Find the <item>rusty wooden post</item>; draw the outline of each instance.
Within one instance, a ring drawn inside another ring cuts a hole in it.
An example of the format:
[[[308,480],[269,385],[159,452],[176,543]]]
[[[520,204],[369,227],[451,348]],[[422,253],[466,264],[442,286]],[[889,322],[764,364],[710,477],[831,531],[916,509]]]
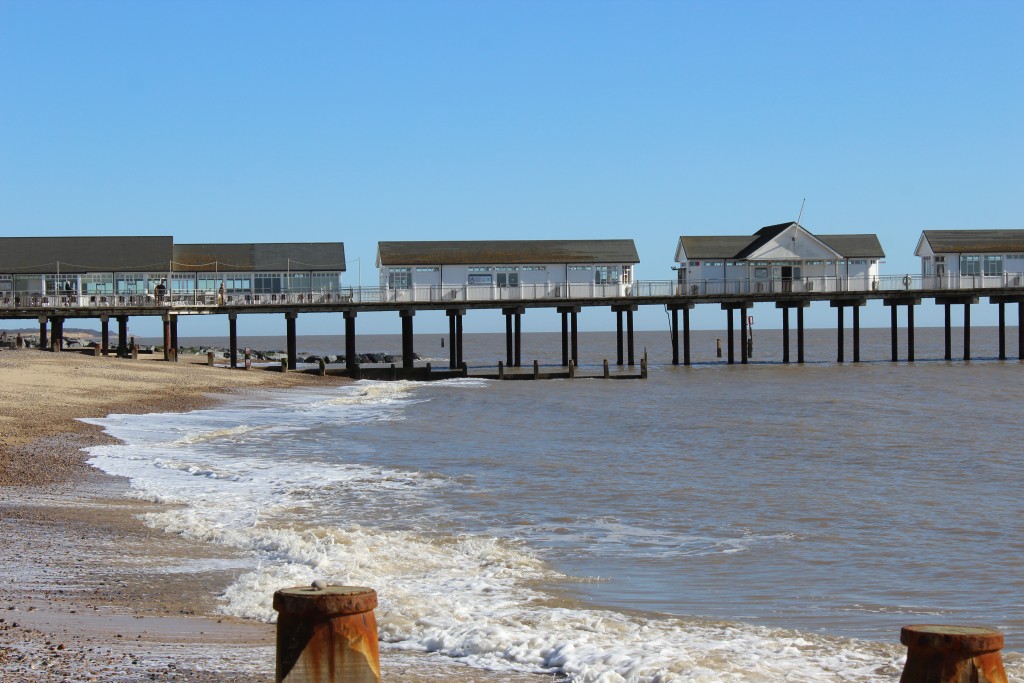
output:
[[[276,663],[276,683],[380,683],[380,672],[377,628],[373,611],[377,604],[377,593],[368,587],[326,586],[319,587],[299,587],[282,589],[274,593],[273,606],[278,612]]]
[[[911,625],[901,628],[901,643],[909,648],[900,683],[1008,683],[999,651],[1004,645],[1003,633],[989,628],[942,625]]]

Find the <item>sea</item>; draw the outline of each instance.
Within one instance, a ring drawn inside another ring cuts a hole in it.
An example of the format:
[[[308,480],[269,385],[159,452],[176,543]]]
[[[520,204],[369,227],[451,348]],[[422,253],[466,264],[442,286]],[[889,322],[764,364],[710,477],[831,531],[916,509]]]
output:
[[[223,614],[273,622],[273,591],[318,580],[377,589],[381,648],[425,651],[490,670],[536,672],[579,683],[662,683],[690,681],[897,681],[906,655],[898,639],[902,625],[928,623],[992,626],[1006,633],[1004,657],[1011,679],[1024,680],[1024,495],[1023,363],[998,360],[995,328],[972,329],[971,361],[943,361],[943,329],[918,328],[915,363],[908,363],[902,330],[897,363],[891,363],[888,329],[861,330],[861,363],[853,363],[850,332],[839,364],[835,330],[807,330],[805,364],[783,364],[781,331],[757,330],[750,363],[729,365],[715,352],[724,332],[694,331],[692,367],[672,366],[668,332],[637,332],[635,356],[649,359],[648,379],[504,381],[471,378],[429,382],[376,382],[234,395],[216,407],[183,414],[113,415],[94,421],[123,443],[90,449],[94,466],[129,479],[134,497],[174,504],[144,517],[153,528],[238,549],[246,559],[220,601]],[[599,375],[607,358],[616,377],[637,369],[615,367],[615,333],[581,333],[579,375]],[[494,372],[505,353],[504,334],[465,334],[464,357],[472,373]],[[561,362],[560,334],[523,334],[523,364],[555,367]],[[447,368],[449,349],[441,335],[416,335],[420,361]],[[299,337],[300,355],[344,352],[343,337]],[[360,336],[358,352],[401,353],[399,335]],[[280,337],[252,337],[240,345],[266,350],[283,347]],[[182,345],[225,344],[225,339],[182,338]],[[963,357],[962,332],[954,329],[954,358]],[[1016,328],[1011,328],[1007,345],[1016,351]]]

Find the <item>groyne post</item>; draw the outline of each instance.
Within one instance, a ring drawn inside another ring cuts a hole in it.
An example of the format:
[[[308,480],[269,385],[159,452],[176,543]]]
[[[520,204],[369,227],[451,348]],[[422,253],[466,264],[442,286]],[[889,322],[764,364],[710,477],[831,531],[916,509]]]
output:
[[[989,628],[945,625],[909,625],[901,629],[900,642],[908,647],[907,659],[899,683],[1008,683],[1000,653],[1004,643],[1003,633]]]
[[[272,605],[278,612],[275,683],[380,683],[379,648],[374,610],[377,605],[377,596],[374,590],[365,587],[327,586],[318,581],[313,587],[296,587],[275,591]]]
[[[533,379],[535,380],[539,379],[539,362],[535,359],[533,362]]]
[[[603,378],[606,379],[610,378],[609,363],[608,359],[604,359],[603,364]]]
[[[280,369],[282,373],[287,373],[289,369],[289,363],[287,359],[281,359],[280,364]]]
[[[207,365],[212,367],[215,363],[215,352],[211,351],[207,351]]]
[[[503,381],[504,377],[504,365],[503,361],[499,360],[498,363],[498,379]]]

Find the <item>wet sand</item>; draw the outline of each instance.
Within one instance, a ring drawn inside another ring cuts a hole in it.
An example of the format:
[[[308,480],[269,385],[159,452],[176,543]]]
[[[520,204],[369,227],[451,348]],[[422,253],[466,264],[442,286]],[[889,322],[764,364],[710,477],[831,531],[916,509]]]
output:
[[[112,442],[101,430],[76,419],[110,414],[184,411],[210,405],[231,393],[263,389],[336,385],[345,379],[261,370],[241,371],[207,367],[204,359],[183,357],[177,364],[163,362],[160,356],[141,356],[138,361],[26,350],[0,351],[0,536],[3,540],[0,573],[0,679],[9,682],[87,680],[110,681],[185,681],[266,682],[274,679],[274,626],[218,616],[218,594],[245,569],[244,558],[230,549],[189,541],[145,527],[137,517],[158,506],[125,497],[128,482],[104,475],[86,464],[82,447]],[[476,683],[552,680],[542,676],[478,671],[429,654],[398,652],[382,647],[382,680],[409,683],[458,680]]]

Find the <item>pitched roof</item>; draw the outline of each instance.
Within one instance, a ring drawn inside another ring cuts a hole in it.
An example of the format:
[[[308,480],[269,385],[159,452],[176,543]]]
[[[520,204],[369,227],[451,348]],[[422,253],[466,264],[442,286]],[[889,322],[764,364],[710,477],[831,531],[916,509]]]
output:
[[[607,240],[493,240],[471,241],[395,241],[378,243],[378,265],[440,265],[444,264],[463,265],[594,263],[638,263],[639,259],[633,239],[611,239]]]
[[[681,236],[680,241],[687,258],[692,260],[709,259],[729,259],[742,260],[748,257],[785,230],[797,224],[792,221],[760,228],[753,236]],[[844,258],[884,258],[884,252],[876,234],[846,234],[828,235],[814,234],[812,235]]]
[[[345,271],[345,255],[343,243],[308,243],[253,243],[231,244],[175,244],[173,250],[175,271],[201,272],[226,271],[261,272],[274,271]]]
[[[1003,253],[1024,252],[1024,230],[926,230],[922,233],[934,253]]]
[[[172,236],[76,236],[72,237],[0,237],[0,272],[43,274],[61,273],[166,271],[172,259]]]

